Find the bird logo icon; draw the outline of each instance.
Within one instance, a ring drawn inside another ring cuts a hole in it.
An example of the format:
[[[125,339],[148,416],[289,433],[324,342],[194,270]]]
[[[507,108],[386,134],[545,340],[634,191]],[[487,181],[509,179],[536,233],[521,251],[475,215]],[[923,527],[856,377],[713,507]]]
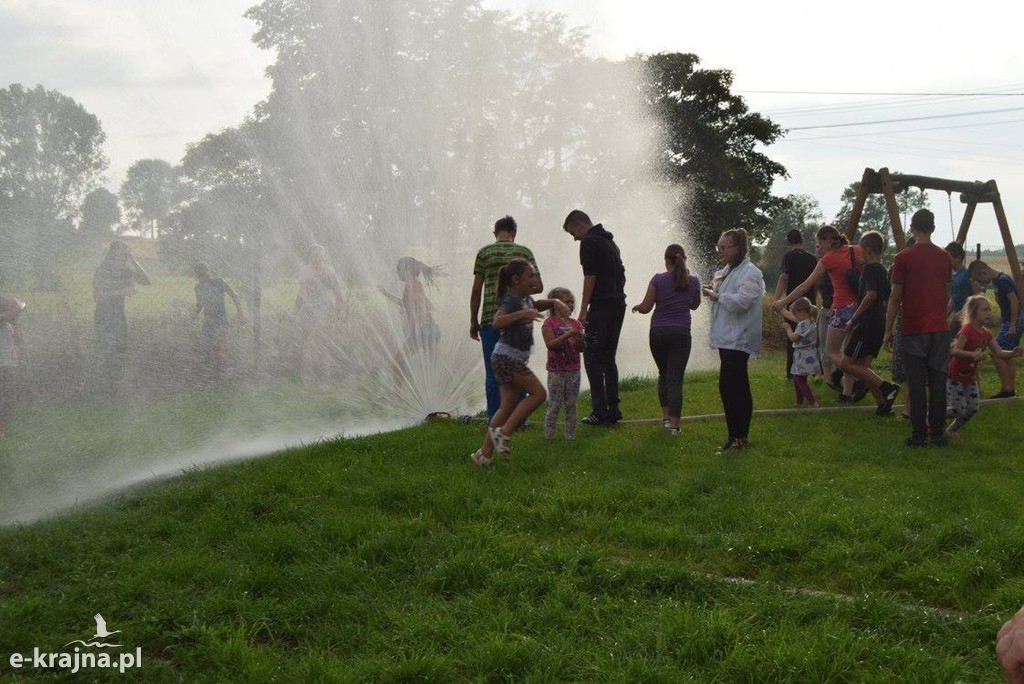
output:
[[[95,639],[101,639],[106,638],[121,632],[121,630],[108,631],[105,619],[98,612],[94,617],[96,624],[96,632],[93,637]],[[119,647],[121,644],[107,643],[98,641],[88,642],[81,640],[75,640],[64,645],[66,647],[75,643],[79,643],[87,647]]]

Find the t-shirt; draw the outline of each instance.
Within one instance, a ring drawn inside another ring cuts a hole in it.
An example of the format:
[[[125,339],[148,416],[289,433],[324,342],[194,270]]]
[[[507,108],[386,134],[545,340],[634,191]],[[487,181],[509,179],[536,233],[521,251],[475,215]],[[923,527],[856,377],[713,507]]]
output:
[[[1011,305],[1009,299],[1009,294],[1017,295],[1017,288],[1012,278],[1005,273],[1000,272],[992,282],[995,289],[995,295],[997,303],[1000,309],[1001,322],[1005,323],[1009,323],[1011,314]],[[1018,312],[1022,311],[1019,306],[1020,303],[1018,299]]]
[[[953,274],[951,285],[951,301],[953,312],[958,315],[962,310],[965,305],[968,298],[973,294],[973,290],[968,269],[962,267]]]
[[[861,276],[858,295],[858,303],[863,300],[868,292],[873,291],[877,293],[875,301],[862,315],[865,322],[884,323],[887,303],[891,289],[885,268],[878,262],[866,264]]]
[[[204,317],[204,325],[214,325],[227,328],[228,320],[225,302],[225,292],[226,282],[220,278],[213,278],[206,281],[200,281],[195,284],[195,292],[197,304],[202,307],[202,313]]]
[[[546,369],[555,372],[578,371],[580,367],[580,337],[573,336],[565,339],[560,347],[553,349],[549,348],[548,353]],[[545,319],[542,325],[546,328],[551,329],[556,337],[560,336],[574,330],[582,331],[584,326],[576,319],[563,319],[554,314]]]
[[[524,319],[501,329],[498,344],[528,353],[533,345],[533,320]],[[522,310],[534,307],[533,299],[529,296],[520,297],[508,292],[497,309],[503,313],[515,313]]]
[[[687,277],[688,286],[686,290],[680,291],[676,289],[676,283],[674,274],[670,272],[661,272],[652,277],[650,283],[655,289],[655,307],[651,321],[651,327],[675,325],[690,327],[691,323],[691,312],[694,300],[700,295],[700,283],[698,278],[692,274]]]
[[[799,338],[797,341],[792,343],[793,349],[798,349],[814,347],[817,345],[817,327],[815,321],[811,319],[807,319],[798,322],[794,328],[794,332]]]
[[[933,244],[917,243],[899,252],[894,259],[892,283],[903,285],[903,305],[902,336],[948,331],[948,323],[946,313],[948,304],[947,287],[952,275],[952,259],[945,250]]]
[[[960,357],[951,354],[948,371],[949,379],[965,384],[972,384],[978,382],[978,362],[974,360]],[[993,336],[991,332],[984,328],[978,329],[969,324],[963,326],[958,333],[958,337],[962,335],[966,337],[965,351],[975,351],[986,348]]]
[[[532,252],[526,247],[515,243],[509,240],[500,240],[483,247],[478,252],[474,262],[473,275],[483,277],[482,308],[480,322],[481,326],[490,326],[498,307],[497,297],[499,272],[501,268],[515,258],[522,258],[527,260],[535,271],[539,271]]]
[[[625,282],[625,272],[618,247],[613,240],[613,234],[605,230],[600,223],[590,229],[580,242],[580,262],[585,276],[596,276],[594,287],[589,304],[624,304],[625,300],[624,286]]]
[[[334,286],[338,281],[337,273],[330,265],[319,269],[307,263],[300,268],[298,279],[298,300],[300,308],[329,306],[334,299]]]
[[[786,294],[789,294],[809,277],[817,265],[817,258],[800,248],[787,251],[783,256],[781,272],[787,275],[787,283]],[[812,302],[816,301],[816,292],[817,286],[809,289],[805,295]]]
[[[820,260],[829,276],[833,290],[833,297],[832,308],[839,309],[857,302],[857,294],[846,281],[845,275],[851,268],[850,250],[853,249],[854,259],[858,270],[863,269],[863,262],[860,251],[860,247],[846,245],[828,252]]]

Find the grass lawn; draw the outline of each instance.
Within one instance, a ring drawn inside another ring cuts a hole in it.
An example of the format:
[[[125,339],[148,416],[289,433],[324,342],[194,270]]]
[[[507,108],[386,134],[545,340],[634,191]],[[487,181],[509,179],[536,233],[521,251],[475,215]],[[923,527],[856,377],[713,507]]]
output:
[[[10,676],[9,653],[53,650],[92,633],[94,613],[101,613],[127,649],[142,648],[144,666],[134,674],[149,681],[405,681],[501,680],[728,681],[999,681],[992,645],[996,629],[1024,598],[1024,524],[1021,404],[984,405],[959,442],[945,449],[910,450],[901,445],[909,429],[902,420],[854,412],[755,417],[749,452],[723,457],[713,453],[725,436],[721,421],[688,422],[677,439],[648,424],[579,430],[576,442],[545,442],[537,426],[514,437],[512,461],[481,470],[467,461],[483,434],[482,426],[441,421],[382,435],[314,445],[247,462],[201,471],[128,492],[94,508],[30,526],[0,529],[0,677]],[[756,408],[783,408],[793,402],[778,353],[752,364]],[[687,376],[686,414],[719,412],[715,373]],[[627,418],[659,415],[650,381],[629,381],[622,406]],[[22,669],[25,678],[118,680],[116,670],[78,674]],[[833,397],[820,385],[814,388],[832,405]],[[994,386],[990,368],[982,385]]]

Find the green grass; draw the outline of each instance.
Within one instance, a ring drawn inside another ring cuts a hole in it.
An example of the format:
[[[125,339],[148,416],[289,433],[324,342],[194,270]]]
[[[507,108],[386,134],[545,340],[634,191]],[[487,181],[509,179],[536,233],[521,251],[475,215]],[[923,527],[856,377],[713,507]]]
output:
[[[7,653],[52,649],[88,635],[96,611],[145,655],[142,676],[153,681],[448,681],[456,680],[769,681],[998,681],[992,648],[995,631],[1024,595],[1024,521],[1019,486],[1024,470],[1014,446],[1024,435],[1017,404],[985,405],[958,443],[944,450],[902,448],[906,423],[859,413],[755,417],[749,452],[724,458],[713,453],[725,436],[720,421],[689,423],[675,440],[649,424],[580,430],[575,443],[545,443],[537,428],[515,435],[512,461],[484,470],[467,462],[482,436],[482,427],[441,421],[394,433],[315,445],[136,489],[102,505],[29,527],[0,529],[0,676],[8,675]],[[752,364],[757,408],[787,407],[792,400],[778,354]],[[720,411],[713,372],[687,377],[686,413]],[[650,382],[630,381],[622,407],[628,418],[658,415]],[[119,678],[99,671],[88,676],[102,681]]]

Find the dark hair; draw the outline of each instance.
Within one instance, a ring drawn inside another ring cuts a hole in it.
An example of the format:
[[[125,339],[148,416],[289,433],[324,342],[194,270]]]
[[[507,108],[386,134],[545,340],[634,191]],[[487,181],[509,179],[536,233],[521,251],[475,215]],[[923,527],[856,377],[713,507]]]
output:
[[[921,209],[913,214],[910,225],[912,230],[930,234],[935,228],[934,214],[929,209]]]
[[[727,230],[722,233],[722,237],[728,237],[737,246],[735,260],[728,263],[732,266],[736,266],[747,256],[749,247],[749,240],[747,231],[743,228],[736,228]]]
[[[957,259],[964,260],[966,255],[964,248],[959,242],[954,241],[945,246],[945,250],[949,253],[952,258]]]
[[[671,244],[666,248],[664,256],[665,261],[672,264],[672,272],[674,276],[676,291],[685,291],[689,285],[689,273],[686,263],[686,256],[684,248],[678,244]]]
[[[567,229],[571,225],[578,223],[582,223],[586,225],[592,225],[592,222],[589,216],[581,210],[573,209],[567,216],[563,224],[563,229]]]
[[[429,285],[435,286],[438,278],[447,275],[443,266],[430,266],[412,257],[405,256],[399,259],[397,265],[397,269],[402,270],[406,270],[416,277],[422,276]]]
[[[883,234],[878,231],[868,231],[861,236],[860,242],[861,248],[866,248],[875,253],[881,255],[884,251],[886,247],[886,240]]]
[[[798,229],[792,229],[787,232],[786,237],[786,243],[789,245],[794,245],[801,244],[804,242],[802,234]]]
[[[991,267],[985,262],[980,260],[976,260],[971,263],[968,269],[970,277],[973,279],[976,279],[976,275],[978,271],[983,269],[987,271],[992,271]]]
[[[505,295],[513,277],[520,275],[528,268],[532,268],[530,262],[522,258],[514,258],[500,268],[498,279],[497,298],[497,303],[500,304]]]
[[[495,221],[493,232],[496,233],[502,232],[515,233],[517,232],[517,223],[511,215],[507,215]]]
[[[829,225],[824,225],[817,232],[817,240],[827,240],[840,245],[844,245],[848,244],[848,239],[833,226]]]

